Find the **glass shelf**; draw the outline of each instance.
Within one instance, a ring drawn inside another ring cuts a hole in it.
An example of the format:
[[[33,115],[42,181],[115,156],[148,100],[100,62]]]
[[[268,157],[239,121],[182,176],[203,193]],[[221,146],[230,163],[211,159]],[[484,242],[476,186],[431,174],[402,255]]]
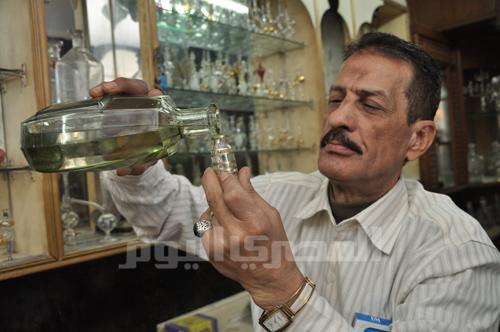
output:
[[[163,14],[161,8],[157,8],[157,27],[159,42],[164,43],[179,45],[183,47],[193,47],[216,51],[222,51],[226,53],[233,54],[251,55],[259,57],[263,57],[278,53],[288,52],[296,49],[300,49],[306,47],[304,43],[291,40],[268,34],[252,32],[245,28],[214,21],[202,16],[188,15],[190,16],[167,14]]]
[[[7,256],[0,256],[0,268],[1,268],[18,265],[18,264],[27,263],[31,261],[33,261],[46,258],[49,256],[45,255],[25,255],[17,253],[14,253],[11,260],[8,259]]]
[[[0,166],[0,172],[4,172],[19,171],[31,171],[32,169],[28,166],[4,166],[6,167]]]
[[[104,234],[98,232],[79,230],[77,230],[77,234],[75,244],[71,245],[64,244],[65,254],[69,254],[80,251],[85,250],[90,250],[107,246],[113,246],[118,245],[132,241],[137,240],[137,235],[133,231],[129,232],[122,233],[112,232],[111,236],[116,239],[116,241],[110,242],[102,242]]]
[[[304,101],[252,96],[235,95],[189,90],[173,88],[168,88],[166,93],[171,96],[179,108],[183,108],[200,107],[205,106],[213,102],[222,110],[247,112],[262,111],[269,111],[287,109],[301,107],[312,107],[312,101]]]
[[[246,153],[250,154],[261,153],[278,153],[297,152],[301,151],[310,150],[314,148],[314,146],[305,147],[281,148],[266,149],[252,150],[237,150],[233,152],[236,154],[242,154]],[[177,157],[190,157],[204,155],[209,156],[210,152],[177,152],[168,158],[171,159]]]

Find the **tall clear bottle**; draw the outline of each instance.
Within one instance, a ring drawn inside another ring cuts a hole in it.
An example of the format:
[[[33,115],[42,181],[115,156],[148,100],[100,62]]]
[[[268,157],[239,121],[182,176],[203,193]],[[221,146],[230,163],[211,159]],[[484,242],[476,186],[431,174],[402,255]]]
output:
[[[59,102],[65,102],[89,99],[88,92],[90,88],[102,82],[104,78],[104,69],[102,64],[96,60],[89,50],[85,48],[84,43],[83,32],[79,30],[75,30],[72,35],[73,48],[64,55],[60,60],[56,62],[55,69],[57,98]]]
[[[59,40],[50,40],[48,43],[48,49],[49,71],[49,75],[51,83],[51,89],[52,103],[56,103],[60,101],[57,94],[56,75],[56,63],[62,59],[60,55],[63,42]]]

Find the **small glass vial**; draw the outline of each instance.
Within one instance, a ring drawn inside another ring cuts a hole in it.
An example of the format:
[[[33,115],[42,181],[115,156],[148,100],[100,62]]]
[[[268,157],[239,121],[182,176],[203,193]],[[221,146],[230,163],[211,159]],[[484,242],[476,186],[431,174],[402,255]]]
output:
[[[469,143],[468,148],[468,153],[467,158],[469,177],[469,183],[476,183],[481,182],[483,173],[484,162],[483,156],[476,154],[476,147],[474,143]]]
[[[212,141],[211,157],[212,167],[217,174],[221,175],[225,173],[237,174],[238,170],[234,153],[227,139],[224,135],[221,134],[213,136]]]
[[[14,220],[9,216],[9,212],[5,209],[0,220],[0,253],[1,255],[5,254],[7,256],[7,260],[13,260],[13,255],[15,251],[15,241]]]

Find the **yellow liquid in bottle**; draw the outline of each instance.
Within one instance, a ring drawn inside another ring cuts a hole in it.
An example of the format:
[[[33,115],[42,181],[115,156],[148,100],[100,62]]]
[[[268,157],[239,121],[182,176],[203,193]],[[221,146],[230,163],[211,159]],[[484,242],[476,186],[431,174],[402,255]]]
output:
[[[39,172],[54,172],[84,170],[102,170],[119,168],[163,158],[175,153],[176,144],[181,138],[181,132],[179,126],[165,126],[155,130],[138,133],[126,134],[111,137],[103,136],[102,130],[92,130],[59,134],[55,134],[51,137],[47,135],[43,136],[44,142],[43,147],[36,143],[41,138],[35,134],[26,139],[35,143],[36,148],[27,148],[25,155],[29,158],[30,165]],[[46,142],[52,140],[54,142]]]

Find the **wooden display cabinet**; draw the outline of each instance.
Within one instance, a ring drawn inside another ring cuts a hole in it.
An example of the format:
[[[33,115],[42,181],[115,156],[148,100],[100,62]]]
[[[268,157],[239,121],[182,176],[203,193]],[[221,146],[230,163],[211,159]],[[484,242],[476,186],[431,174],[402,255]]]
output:
[[[20,149],[20,122],[52,103],[51,97],[47,50],[47,37],[45,33],[45,10],[43,0],[0,1],[0,28],[2,32],[0,39],[3,51],[0,55],[0,68],[4,69],[0,75],[2,121],[5,134],[5,149],[7,153],[7,160],[0,165],[0,210],[7,210],[14,222],[15,239],[14,244],[15,250],[11,260],[6,254],[0,254],[0,280],[6,279],[123,252],[140,244],[137,240],[116,242],[104,245],[95,244],[69,252],[65,248],[63,238],[60,212],[60,185],[59,175],[38,173],[29,169]],[[93,174],[88,173],[87,194],[91,199],[97,196]]]
[[[489,77],[483,83],[500,74],[500,1],[492,0],[469,1],[465,0],[408,0],[412,36],[414,41],[441,63],[444,74],[444,83],[448,91],[447,95],[451,142],[451,161],[454,183],[451,187],[443,187],[438,180],[438,165],[440,161],[436,149],[432,149],[421,158],[421,179],[426,188],[443,192],[451,196],[457,204],[475,216],[482,224],[485,213],[484,208],[479,201],[483,200],[488,202],[491,212],[500,220],[500,180],[483,176],[482,183],[470,181],[467,158],[469,142],[476,143],[479,153],[488,157],[490,143],[500,139],[500,109],[496,109],[491,101],[481,109],[480,98],[470,96],[465,87],[481,73],[489,72]],[[498,220],[493,233],[498,236]],[[437,142],[434,147],[440,146]]]
[[[124,241],[103,245],[96,244],[71,250],[65,247],[61,217],[61,175],[37,173],[26,168],[26,162],[19,148],[20,122],[52,103],[46,27],[46,6],[51,4],[38,0],[0,1],[0,23],[2,48],[9,51],[0,53],[0,68],[17,69],[25,68],[25,76],[2,82],[2,109],[4,117],[8,163],[0,166],[0,209],[9,209],[15,221],[16,241],[16,259],[6,263],[0,258],[0,280],[11,278],[35,272],[115,254],[143,245],[138,240]],[[257,151],[259,158],[270,160],[270,171],[291,168],[303,171],[312,171],[316,168],[317,150],[326,103],[323,92],[323,75],[314,27],[306,9],[300,0],[288,0],[287,4],[290,14],[298,21],[296,39],[308,43],[280,41],[267,45],[278,50],[259,55],[255,59],[270,68],[287,60],[287,71],[300,69],[305,78],[303,101],[265,98],[248,98],[243,103],[250,101],[246,111],[261,113],[264,122],[273,117],[277,133],[283,126],[285,110],[292,115],[292,124],[301,125],[303,137],[302,147],[293,151],[285,147],[284,151]],[[140,68],[143,79],[153,87],[158,73],[155,58],[155,51],[159,45],[156,16],[157,8],[153,0],[140,0],[129,4],[136,4],[135,12],[140,32]],[[90,200],[99,200],[99,181],[93,172],[80,177],[83,198]],[[76,27],[88,31],[86,8],[101,13],[95,6],[97,2],[87,3],[83,0],[69,2],[74,6]],[[299,45],[296,50],[285,53],[278,49],[284,45]],[[215,103],[229,100],[216,95]],[[206,100],[199,98],[199,102],[205,104]],[[70,182],[74,180],[77,176],[70,176]],[[282,110],[277,112],[267,112],[275,109]],[[106,75],[106,79],[114,78]]]

